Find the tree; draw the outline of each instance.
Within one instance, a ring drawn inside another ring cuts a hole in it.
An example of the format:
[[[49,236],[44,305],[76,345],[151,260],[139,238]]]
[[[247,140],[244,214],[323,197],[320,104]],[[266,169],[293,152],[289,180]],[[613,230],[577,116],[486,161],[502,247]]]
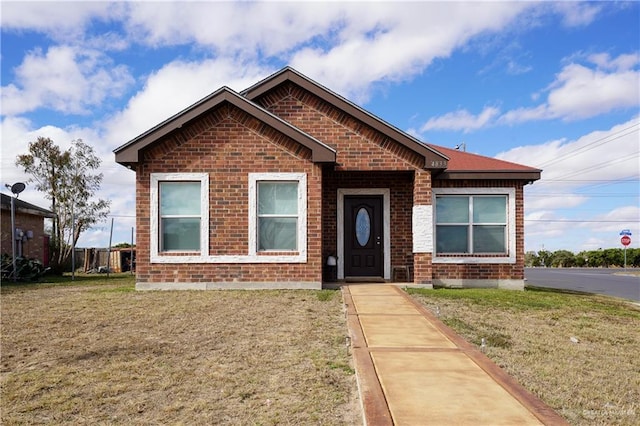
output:
[[[573,253],[567,250],[556,250],[552,255],[551,265],[554,267],[573,267],[575,264],[575,257]]]
[[[542,264],[540,259],[536,253],[535,251],[530,251],[525,253],[525,266],[528,267],[538,267]]]
[[[539,259],[540,265],[547,267],[550,267],[552,264],[552,253],[548,251],[544,250],[540,250],[538,253],[538,257]]]
[[[45,197],[51,200],[51,210],[56,214],[52,224],[51,249],[51,264],[54,272],[61,273],[71,254],[72,247],[76,244],[82,232],[88,229],[93,225],[105,219],[109,212],[110,201],[100,199],[96,201],[91,201],[99,189],[104,175],[94,172],[99,168],[101,161],[95,154],[92,148],[80,139],[72,141],[71,147],[64,152],[50,138],[38,137],[35,142],[30,142],[28,147],[29,153],[17,156],[16,164],[31,176],[28,182],[35,182],[37,190],[45,193]]]

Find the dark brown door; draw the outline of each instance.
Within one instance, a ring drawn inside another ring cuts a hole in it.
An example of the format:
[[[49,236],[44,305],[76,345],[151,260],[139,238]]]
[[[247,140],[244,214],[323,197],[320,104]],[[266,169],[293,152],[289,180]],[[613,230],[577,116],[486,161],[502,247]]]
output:
[[[345,196],[344,201],[344,231],[345,277],[383,277],[384,273],[383,266],[383,196]]]

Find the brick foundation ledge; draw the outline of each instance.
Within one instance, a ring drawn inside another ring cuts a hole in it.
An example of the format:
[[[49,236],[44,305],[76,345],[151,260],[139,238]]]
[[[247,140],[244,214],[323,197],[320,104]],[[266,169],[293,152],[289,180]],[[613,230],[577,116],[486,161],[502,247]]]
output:
[[[434,279],[433,284],[434,288],[496,288],[514,290],[524,290],[525,285],[525,281],[521,279]]]
[[[287,290],[291,289],[295,290],[302,289],[320,290],[322,287],[322,282],[154,282],[150,283],[146,282],[136,282],[135,289],[139,291],[166,290]]]

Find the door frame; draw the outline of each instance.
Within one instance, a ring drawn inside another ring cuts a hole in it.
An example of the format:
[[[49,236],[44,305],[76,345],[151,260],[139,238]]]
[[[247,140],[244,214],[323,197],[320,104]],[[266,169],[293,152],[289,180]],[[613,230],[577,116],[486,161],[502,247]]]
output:
[[[390,188],[338,188],[337,195],[337,279],[345,279],[344,254],[344,200],[345,196],[354,195],[370,195],[377,196],[382,195],[383,199],[383,278],[387,280],[391,280],[391,256],[390,249],[391,245],[390,230]]]

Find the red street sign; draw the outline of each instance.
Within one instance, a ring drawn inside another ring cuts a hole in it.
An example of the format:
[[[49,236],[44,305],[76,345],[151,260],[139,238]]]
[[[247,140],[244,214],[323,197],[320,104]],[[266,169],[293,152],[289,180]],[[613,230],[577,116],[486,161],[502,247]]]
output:
[[[628,236],[626,235],[622,237],[621,240],[622,245],[626,246],[630,245],[631,241],[631,238]]]

